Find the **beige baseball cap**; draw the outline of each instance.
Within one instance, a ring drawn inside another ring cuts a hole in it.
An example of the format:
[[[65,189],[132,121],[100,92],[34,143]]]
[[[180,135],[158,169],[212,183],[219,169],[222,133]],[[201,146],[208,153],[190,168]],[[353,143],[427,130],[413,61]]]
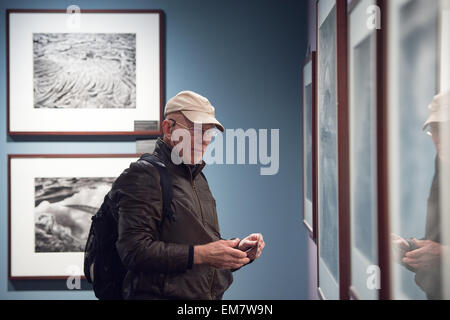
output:
[[[215,124],[220,131],[224,132],[224,127],[220,123],[215,117],[215,108],[211,104],[208,99],[192,91],[182,91],[168,101],[165,107],[164,116],[166,116],[171,113],[179,111],[191,121],[195,123],[210,124]]]
[[[434,97],[431,103],[428,108],[429,110],[429,114],[427,119],[423,126],[423,130],[425,130],[427,126],[431,123],[436,122],[445,122],[450,121],[450,90],[439,94]]]

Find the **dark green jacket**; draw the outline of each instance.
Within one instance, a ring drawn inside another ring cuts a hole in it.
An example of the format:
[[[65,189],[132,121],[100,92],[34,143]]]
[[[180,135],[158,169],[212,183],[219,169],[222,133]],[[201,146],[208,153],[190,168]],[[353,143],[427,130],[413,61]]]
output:
[[[439,157],[436,155],[435,164],[435,171],[427,205],[426,228],[426,232],[424,240],[430,240],[434,242],[441,243],[440,206],[440,164]],[[418,286],[427,294],[427,298],[431,300],[437,300],[442,299],[442,288],[441,284],[442,280],[442,272],[440,263],[431,269],[433,270],[426,270],[416,271],[415,280]]]
[[[193,265],[193,246],[216,241],[221,239],[216,208],[216,202],[210,191],[207,180],[202,172],[205,162],[192,168],[184,164],[176,165],[170,160],[171,148],[160,138],[153,153],[166,164],[172,180],[173,188],[173,199],[171,204],[177,221],[166,219],[162,222],[162,193],[157,169],[147,163],[140,161],[133,162],[114,183],[110,192],[110,197],[117,197],[119,208],[119,236],[116,245],[120,258],[128,270],[123,285],[124,299],[221,299],[225,291],[232,284],[233,278],[231,270],[221,270],[205,265]]]

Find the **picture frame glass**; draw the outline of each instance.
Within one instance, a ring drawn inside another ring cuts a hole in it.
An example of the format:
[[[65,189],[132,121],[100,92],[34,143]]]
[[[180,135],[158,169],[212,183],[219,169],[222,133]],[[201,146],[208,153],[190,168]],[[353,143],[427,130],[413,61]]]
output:
[[[317,128],[318,144],[318,222],[319,284],[320,289],[326,299],[339,299],[339,252],[338,207],[337,150],[337,40],[336,30],[337,26],[336,2],[320,0],[318,4],[318,56],[317,60],[318,68],[318,124]]]
[[[312,234],[313,230],[313,172],[312,168],[313,162],[313,131],[312,127],[313,121],[313,96],[314,92],[313,89],[314,85],[312,76],[313,72],[313,63],[312,59],[304,65],[303,74],[303,135],[304,133],[303,142],[303,189],[304,197],[303,201],[304,223]]]
[[[372,0],[363,0],[358,2],[349,15],[349,64],[350,102],[349,106],[350,114],[350,212],[351,248],[350,252],[351,258],[351,288],[358,298],[366,300],[378,298],[377,283],[375,278],[374,283],[366,284],[373,268],[378,265],[377,226],[377,133],[376,128],[377,124],[376,109],[377,78],[376,57],[376,31],[365,28],[367,17],[366,8],[376,3]]]
[[[441,147],[440,154],[441,157],[439,170],[440,174],[439,181],[439,187],[440,213],[439,217],[440,223],[441,243],[448,248],[450,245],[450,195],[450,135],[448,131],[448,120],[447,125],[442,127],[439,133]],[[439,26],[440,30],[440,85],[440,92],[445,95],[450,95],[450,4],[450,0],[444,0],[442,4],[440,15],[440,22]],[[442,272],[442,299],[446,300],[450,300],[450,252],[447,250],[442,250],[441,268]]]
[[[98,12],[83,12],[75,24],[65,12],[23,11],[8,10],[8,88],[9,102],[8,133],[13,134],[44,134],[49,133],[72,134],[100,134],[105,133],[132,134],[137,132],[159,134],[162,109],[162,63],[163,59],[161,43],[163,34],[160,12]]]
[[[404,254],[399,244],[404,239],[422,239],[430,236],[426,231],[428,204],[430,190],[435,174],[436,151],[432,140],[426,133],[423,127],[429,112],[428,107],[438,91],[438,10],[438,1],[401,0],[389,2],[388,6],[390,30],[388,34],[389,84],[389,147],[390,225],[391,249],[392,299],[426,299],[426,294],[415,271],[404,265],[401,260]]]
[[[71,276],[84,276],[83,268],[84,250],[91,223],[91,218],[98,210],[116,178],[133,162],[137,160],[139,156],[79,156],[19,156],[11,155],[9,168],[10,182],[9,188],[10,206],[9,211],[10,237],[10,279],[46,279]]]

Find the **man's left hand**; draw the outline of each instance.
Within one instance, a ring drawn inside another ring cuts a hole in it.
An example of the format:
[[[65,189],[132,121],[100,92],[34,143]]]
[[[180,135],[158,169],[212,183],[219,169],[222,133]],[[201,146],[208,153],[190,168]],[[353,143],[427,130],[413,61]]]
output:
[[[413,239],[413,241],[418,248],[418,249],[411,251],[406,253],[402,261],[406,264],[418,270],[428,270],[440,264],[441,252],[441,244],[437,243],[430,240],[421,240]]]
[[[238,248],[239,250],[247,252],[247,256],[250,260],[254,260],[258,258],[261,254],[264,247],[265,247],[265,243],[262,234],[258,233],[256,233],[248,236],[242,240],[240,242]]]

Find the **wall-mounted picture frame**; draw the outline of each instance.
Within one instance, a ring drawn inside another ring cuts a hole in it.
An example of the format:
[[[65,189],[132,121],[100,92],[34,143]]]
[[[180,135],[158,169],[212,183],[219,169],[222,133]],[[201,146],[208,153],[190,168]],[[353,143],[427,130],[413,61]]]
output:
[[[377,5],[377,0],[353,0],[349,9],[348,21],[349,35],[349,72],[348,76],[349,94],[349,117],[350,193],[350,259],[351,263],[350,288],[349,294],[352,299],[374,300],[378,299],[378,287],[379,273],[375,273],[374,281],[367,285],[369,275],[379,271],[374,267],[378,265],[378,247],[377,162],[377,44],[377,29],[367,28],[367,8]]]
[[[316,241],[317,224],[316,209],[317,202],[315,199],[316,195],[315,162],[316,134],[315,130],[316,108],[316,52],[311,52],[304,62],[302,73],[302,78],[303,106],[302,110],[303,136],[302,154],[303,164],[302,173],[303,197],[303,215],[302,220],[309,233],[311,238]]]
[[[439,35],[440,33],[440,66],[439,70],[440,76],[440,93],[448,93],[450,90],[450,47],[450,0],[441,0],[442,6],[440,14]],[[442,243],[446,244],[450,243],[450,216],[446,213],[450,212],[450,197],[446,196],[450,194],[450,166],[446,165],[440,165],[440,176],[445,178],[440,178],[440,208],[441,212],[440,217],[441,228],[440,229]],[[445,251],[441,258],[442,282],[442,298],[446,300],[450,300],[450,254]],[[450,143],[450,137],[446,134],[441,132],[441,144],[448,148],[443,148],[443,157],[450,160],[450,151],[448,147]]]
[[[392,239],[384,249],[389,253],[387,269],[382,269],[390,283],[381,284],[387,292],[385,297],[392,299],[410,300],[417,299],[426,299],[426,294],[416,282],[416,272],[401,263],[402,252],[397,244],[399,237],[406,239],[413,238],[420,239],[426,237],[427,204],[435,171],[436,151],[431,138],[423,129],[429,111],[428,107],[439,90],[439,15],[440,1],[396,0],[398,1],[387,1],[384,13],[387,17],[386,53],[387,61],[386,65],[387,101],[385,107],[388,137],[385,141],[387,150],[386,182],[385,187],[389,189],[387,215],[386,221],[389,227],[380,238]]]
[[[320,298],[333,300],[338,299],[348,299],[349,271],[349,232],[348,228],[349,210],[348,169],[349,163],[348,154],[347,65],[347,0],[319,0],[317,4],[317,127],[317,182],[318,268],[318,293]]]
[[[83,269],[84,249],[91,222],[91,218],[97,211],[116,178],[133,162],[140,158],[138,154],[77,154],[73,155],[8,155],[9,249],[9,280],[45,279],[64,279],[70,276],[84,276]]]
[[[164,15],[162,10],[83,10],[77,15],[61,10],[40,10],[12,9],[7,11],[7,110],[8,116],[7,131],[9,135],[129,135],[144,136],[161,134],[160,123],[163,117],[164,97]]]

